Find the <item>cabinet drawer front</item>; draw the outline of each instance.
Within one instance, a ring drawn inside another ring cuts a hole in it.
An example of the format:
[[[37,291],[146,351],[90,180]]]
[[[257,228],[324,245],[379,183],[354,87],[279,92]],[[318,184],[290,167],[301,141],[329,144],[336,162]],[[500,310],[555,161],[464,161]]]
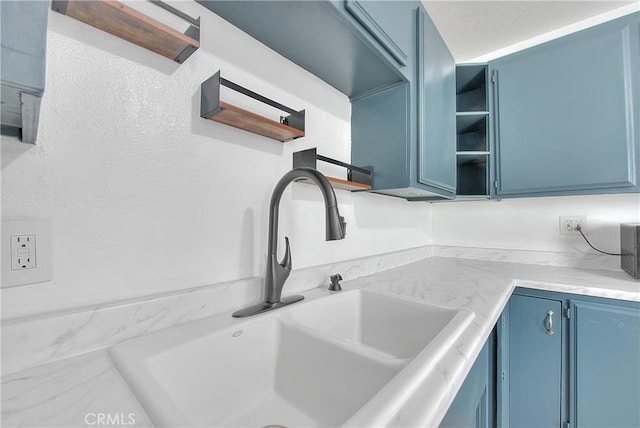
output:
[[[498,195],[543,194],[599,193],[604,189],[619,189],[629,191],[638,189],[639,101],[638,83],[640,55],[638,14],[630,18],[601,25],[531,49],[494,61],[491,68],[495,71],[494,102],[496,117],[496,132]]]

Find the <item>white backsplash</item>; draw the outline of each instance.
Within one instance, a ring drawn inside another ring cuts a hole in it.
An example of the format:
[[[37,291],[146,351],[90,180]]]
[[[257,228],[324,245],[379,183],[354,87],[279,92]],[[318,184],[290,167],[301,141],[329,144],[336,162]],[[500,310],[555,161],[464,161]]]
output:
[[[621,194],[551,197],[523,198],[432,204],[431,244],[436,245],[534,251],[581,254],[586,257],[599,254],[587,245],[580,235],[570,236],[561,236],[559,232],[559,216],[585,215],[588,219],[584,230],[587,237],[594,246],[608,252],[619,253],[620,247],[619,223],[640,223],[640,193]]]
[[[117,303],[5,320],[2,325],[2,368],[3,374],[54,361],[108,346],[139,335],[210,316],[230,312],[260,301],[262,297],[263,288],[261,276],[246,279],[149,296],[144,299],[123,300]],[[285,295],[329,284],[329,275],[339,273],[347,281],[427,258],[431,255],[431,247],[427,246],[381,255],[333,263],[315,267],[294,270],[287,281],[284,290]]]
[[[62,359],[105,347],[139,335],[210,316],[228,313],[262,300],[263,282],[261,276],[245,279],[155,295],[108,304],[10,319],[4,321],[2,327],[2,358],[4,374]],[[611,257],[603,256],[584,257],[560,253],[516,251],[438,246],[425,246],[407,250],[293,270],[283,290],[285,295],[328,285],[330,275],[340,273],[346,282],[432,257],[441,257],[576,268],[581,269],[600,269],[620,272],[619,267],[612,266]]]

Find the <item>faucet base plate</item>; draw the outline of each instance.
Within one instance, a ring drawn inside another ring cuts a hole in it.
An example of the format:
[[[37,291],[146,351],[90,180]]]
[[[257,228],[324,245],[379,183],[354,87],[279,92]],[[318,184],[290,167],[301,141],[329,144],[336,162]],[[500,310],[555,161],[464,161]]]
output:
[[[280,302],[272,303],[267,302],[263,302],[237,311],[232,314],[233,317],[240,318],[246,317],[269,311],[303,300],[305,296],[299,295],[294,295],[292,296],[283,297]]]

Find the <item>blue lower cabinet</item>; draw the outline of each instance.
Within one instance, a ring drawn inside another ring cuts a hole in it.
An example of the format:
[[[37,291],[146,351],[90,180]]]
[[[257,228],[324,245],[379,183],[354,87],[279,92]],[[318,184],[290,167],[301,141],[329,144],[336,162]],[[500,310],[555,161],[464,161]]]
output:
[[[494,357],[495,337],[493,333],[484,346],[440,425],[440,427],[450,427],[455,428],[468,427],[481,428],[495,425],[493,421],[495,397],[494,378]]]
[[[636,307],[626,307],[610,304],[576,301],[571,303],[572,319],[571,339],[572,363],[570,374],[573,393],[572,410],[575,427],[640,427],[640,310]]]
[[[517,295],[513,295],[503,315],[505,324],[502,333],[501,388],[503,394],[502,417],[503,425],[514,427],[560,427],[564,417],[563,412],[562,376],[563,346],[562,310],[562,301],[558,299],[550,299]]]
[[[498,325],[497,392],[497,425],[504,427],[640,427],[640,303],[525,289],[517,289],[506,308]]]

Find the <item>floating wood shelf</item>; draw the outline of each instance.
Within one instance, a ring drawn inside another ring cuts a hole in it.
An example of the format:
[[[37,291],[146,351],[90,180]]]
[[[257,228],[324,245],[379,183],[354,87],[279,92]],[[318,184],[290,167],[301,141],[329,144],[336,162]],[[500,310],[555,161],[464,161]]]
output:
[[[232,105],[221,101],[220,104],[220,111],[207,119],[225,124],[283,142],[289,141],[304,136],[304,131],[299,130]]]
[[[276,140],[281,142],[285,142],[304,136],[305,110],[296,111],[225,79],[220,76],[220,70],[201,84],[201,117],[225,124]],[[227,87],[280,110],[290,113],[289,117],[281,116],[279,122],[251,112],[220,100],[220,85]]]
[[[327,179],[335,189],[347,190],[350,191],[356,191],[371,190],[372,186],[368,184],[364,184],[352,181],[340,179],[338,178],[327,176]],[[301,179],[296,182],[308,184],[314,184],[311,180],[305,179]]]
[[[184,62],[189,56],[199,48],[199,18],[195,19],[162,2],[155,0],[150,2],[168,11],[191,24],[184,34],[118,1],[112,0],[52,0],[52,10],[53,10],[83,22],[152,51],[180,63]]]
[[[332,177],[326,177],[333,187],[337,189],[352,191],[363,191],[372,189],[372,181],[373,167],[359,167],[352,165],[317,154],[316,148],[313,148],[293,153],[293,168],[308,167],[316,169],[316,161],[318,160],[347,168],[348,180]],[[310,180],[302,179],[298,182],[307,183],[312,183]]]

